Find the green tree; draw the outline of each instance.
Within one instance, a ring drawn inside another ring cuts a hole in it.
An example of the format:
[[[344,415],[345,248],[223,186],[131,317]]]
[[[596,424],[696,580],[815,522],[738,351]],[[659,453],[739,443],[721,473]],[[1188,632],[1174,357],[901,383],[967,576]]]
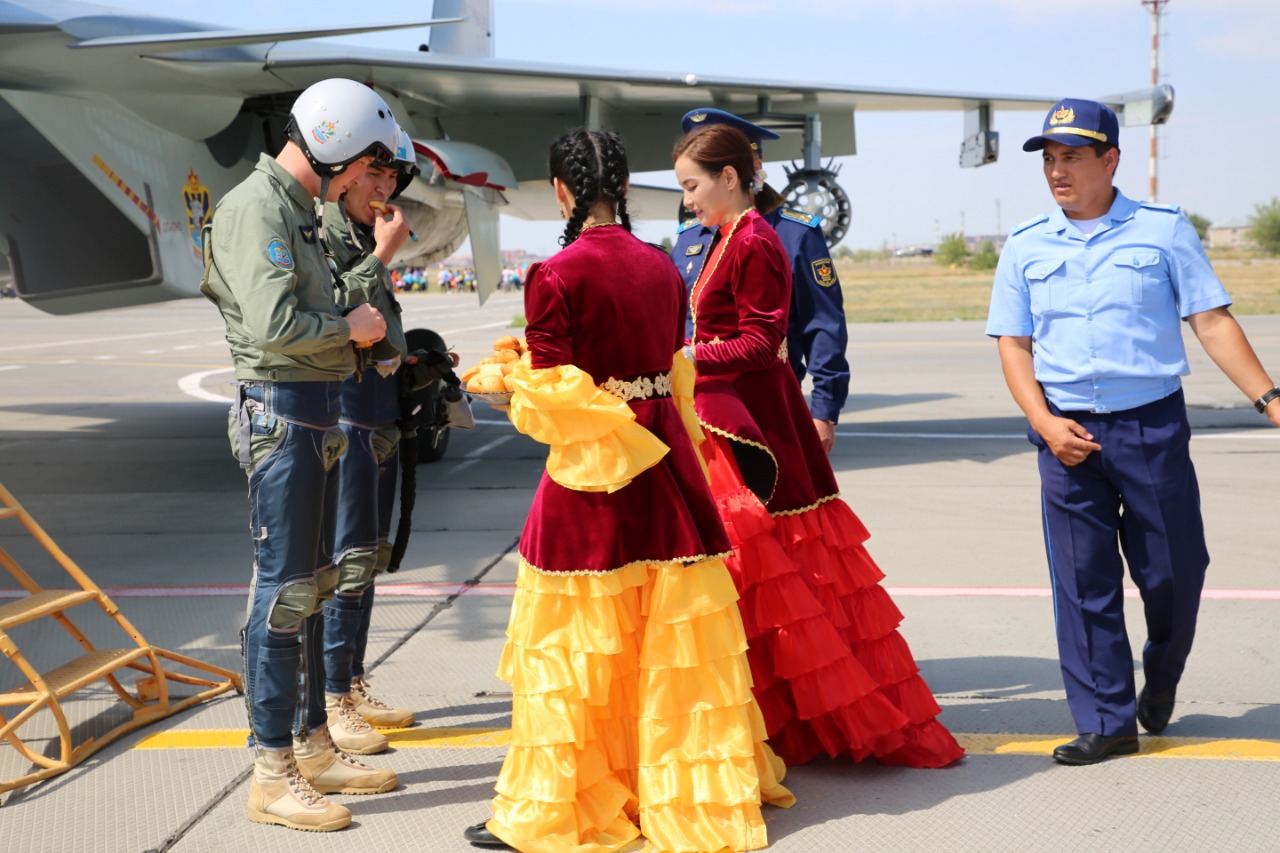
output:
[[[1200,240],[1205,241],[1207,235],[1207,231],[1212,225],[1211,221],[1206,217],[1190,212],[1186,212],[1186,216],[1195,229]]]
[[[993,270],[997,265],[999,256],[992,241],[986,240],[981,245],[978,252],[970,259],[969,268],[976,270]]]
[[[965,262],[969,256],[968,248],[962,233],[952,233],[943,236],[934,255],[938,262],[948,266],[961,264]]]
[[[834,254],[834,258],[838,260],[851,259],[853,258],[854,254],[853,250],[845,244],[835,250]]]
[[[663,251],[669,254],[674,246],[671,238],[668,236],[662,239],[660,244]]]
[[[1280,255],[1280,197],[1273,197],[1269,204],[1256,204],[1254,215],[1250,217],[1249,222],[1250,227],[1245,236],[1267,254],[1274,255]]]

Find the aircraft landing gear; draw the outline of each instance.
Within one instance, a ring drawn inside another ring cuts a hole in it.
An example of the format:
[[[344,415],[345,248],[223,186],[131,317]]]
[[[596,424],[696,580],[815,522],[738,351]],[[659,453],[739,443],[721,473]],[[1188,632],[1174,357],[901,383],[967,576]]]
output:
[[[824,218],[821,225],[828,248],[834,248],[847,235],[851,220],[851,205],[848,195],[836,180],[839,170],[832,159],[825,168],[808,168],[784,167],[788,182],[782,193],[787,206]]]

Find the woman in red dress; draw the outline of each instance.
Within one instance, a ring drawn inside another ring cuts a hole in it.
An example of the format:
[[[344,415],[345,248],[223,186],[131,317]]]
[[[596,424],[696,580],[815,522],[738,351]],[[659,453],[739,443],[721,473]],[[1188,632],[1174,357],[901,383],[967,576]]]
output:
[[[765,744],[764,722],[753,696],[736,591],[723,562],[729,543],[687,428],[692,423],[692,369],[679,354],[684,326],[683,283],[664,253],[632,236],[626,208],[627,162],[617,135],[578,129],[559,138],[550,149],[553,185],[567,222],[562,252],[530,269],[525,291],[528,355],[515,369],[508,415],[519,430],[552,447],[521,538],[517,586],[498,675],[513,686],[512,740],[496,786],[492,819],[464,833],[473,844],[558,853],[616,850],[643,833],[656,851],[743,851],[767,845],[760,803],[788,806],[795,800],[780,782],[785,767]]]
[[[791,281],[790,263],[776,233],[753,208],[750,180],[755,173],[750,142],[738,129],[721,124],[696,129],[678,142],[673,157],[685,203],[706,226],[719,226],[719,235],[689,296],[695,338],[684,350],[696,368],[695,405],[707,439],[701,446],[716,500],[736,553],[726,560],[738,589],[756,695],[765,717],[771,746],[788,764],[803,763],[822,753],[917,767],[940,767],[958,760],[964,752],[935,717],[940,711],[898,629],[902,616],[880,583],[884,576],[862,545],[870,534],[843,500],[785,351]]]

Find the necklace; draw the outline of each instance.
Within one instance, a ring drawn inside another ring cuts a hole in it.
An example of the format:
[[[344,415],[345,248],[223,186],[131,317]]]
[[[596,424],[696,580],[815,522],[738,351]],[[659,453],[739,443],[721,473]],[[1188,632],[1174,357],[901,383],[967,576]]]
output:
[[[734,219],[724,237],[717,246],[711,263],[704,266],[693,286],[690,290],[690,299],[689,304],[694,333],[695,343],[697,335],[697,305],[708,281],[712,278],[724,254],[726,247],[741,221],[752,208],[747,208]]]
[[[579,234],[589,229],[613,225],[617,225],[620,223],[610,220],[612,221],[603,221],[599,222],[585,223],[580,227]]]

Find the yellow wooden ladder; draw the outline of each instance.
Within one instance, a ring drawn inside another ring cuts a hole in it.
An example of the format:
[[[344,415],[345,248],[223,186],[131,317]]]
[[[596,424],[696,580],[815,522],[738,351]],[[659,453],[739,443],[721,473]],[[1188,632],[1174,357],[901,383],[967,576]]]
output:
[[[65,554],[4,486],[0,483],[0,519],[16,518],[64,570],[76,587],[71,589],[44,589],[1,547],[0,562],[27,594],[0,607],[0,649],[28,680],[25,684],[0,694],[0,708],[19,708],[9,716],[0,710],[0,735],[37,768],[16,778],[0,781],[1,794],[65,772],[122,735],[229,690],[243,691],[240,674],[150,645],[120,611],[116,604]],[[62,702],[68,695],[99,680],[105,681],[119,698],[133,709],[132,716],[104,734],[75,743]],[[14,626],[49,616],[61,625],[84,651],[80,656],[48,672],[38,672],[8,633]],[[98,649],[67,615],[69,609],[94,601],[127,635],[129,646],[119,649]],[[32,749],[20,736],[20,728],[43,710],[49,711],[57,725],[60,747],[56,758]],[[169,693],[169,682],[202,688],[175,701]],[[122,670],[133,670],[144,674],[133,683],[133,694],[118,678]],[[199,672],[193,675],[173,671],[174,664]]]

